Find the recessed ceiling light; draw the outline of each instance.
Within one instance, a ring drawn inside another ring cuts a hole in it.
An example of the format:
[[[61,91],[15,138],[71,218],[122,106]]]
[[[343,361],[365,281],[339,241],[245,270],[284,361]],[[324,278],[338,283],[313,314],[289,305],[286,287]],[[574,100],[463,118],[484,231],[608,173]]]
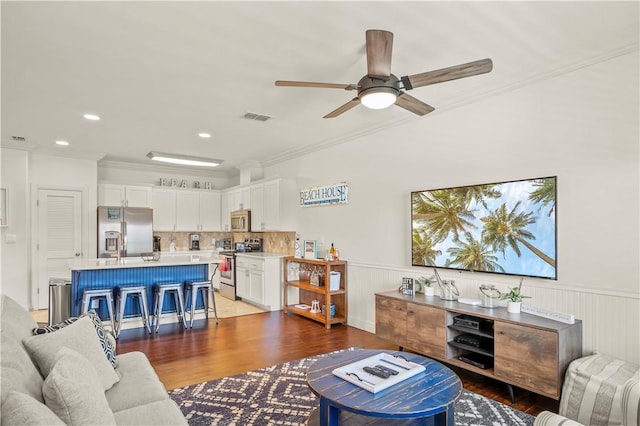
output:
[[[157,152],[149,152],[146,156],[152,160],[183,165],[193,166],[210,167],[215,167],[222,163],[222,160],[212,159],[207,158],[183,155],[165,153]]]
[[[211,134],[210,133],[202,132],[197,135],[201,138],[210,138],[211,136]]]
[[[100,119],[100,117],[98,115],[92,114],[84,114],[83,117],[88,120],[95,121],[101,120]]]
[[[63,146],[68,146],[69,144],[69,142],[62,140],[59,140],[55,141],[56,145]]]

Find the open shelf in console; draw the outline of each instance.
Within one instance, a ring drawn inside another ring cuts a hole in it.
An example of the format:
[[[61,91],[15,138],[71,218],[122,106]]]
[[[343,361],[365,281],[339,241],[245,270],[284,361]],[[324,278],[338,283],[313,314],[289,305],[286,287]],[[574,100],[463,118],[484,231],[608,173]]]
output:
[[[477,368],[484,370],[491,369],[494,363],[494,344],[493,321],[491,320],[469,315],[452,312],[447,312],[447,358],[452,361],[457,361],[472,365]]]
[[[469,333],[478,335],[486,338],[493,339],[493,332],[491,331],[489,332],[480,330],[476,330],[472,328],[459,326],[453,324],[448,326],[449,329],[457,331],[464,333]]]

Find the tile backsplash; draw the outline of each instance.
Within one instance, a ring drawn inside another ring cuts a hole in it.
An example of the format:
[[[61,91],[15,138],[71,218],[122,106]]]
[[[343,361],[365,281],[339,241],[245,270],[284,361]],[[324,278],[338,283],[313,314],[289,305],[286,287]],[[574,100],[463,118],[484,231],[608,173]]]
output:
[[[215,241],[225,238],[232,238],[232,243],[244,241],[247,238],[263,238],[263,251],[273,253],[291,255],[295,254],[295,244],[296,232],[262,232],[258,233],[200,232],[200,250],[211,250],[215,249]],[[186,232],[154,232],[154,236],[161,237],[161,251],[168,252],[171,238],[175,237],[177,251],[188,251],[190,247],[190,233]]]

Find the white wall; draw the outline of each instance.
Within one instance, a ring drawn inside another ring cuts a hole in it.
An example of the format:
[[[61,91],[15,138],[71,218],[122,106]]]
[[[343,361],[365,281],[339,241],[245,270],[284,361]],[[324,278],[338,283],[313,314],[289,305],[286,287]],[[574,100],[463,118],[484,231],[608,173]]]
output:
[[[8,226],[1,228],[0,241],[1,273],[0,292],[13,298],[25,308],[29,306],[29,234],[28,177],[28,155],[26,151],[2,148],[1,153],[1,178],[0,187],[8,189]],[[8,243],[7,238],[11,239],[15,236],[15,243]]]
[[[305,208],[299,211],[299,233],[302,239],[317,239],[326,247],[333,242],[349,263],[349,323],[374,332],[374,292],[395,289],[401,277],[431,274],[430,270],[410,267],[410,191],[417,190],[558,175],[558,280],[524,279],[524,293],[534,296],[530,304],[573,314],[583,319],[585,351],[598,350],[639,362],[638,335],[640,289],[639,204],[638,56],[636,52],[459,108],[418,118],[404,125],[264,169],[265,177],[297,174],[299,186],[304,187],[348,181],[350,188],[348,205]],[[517,285],[519,278],[492,274],[447,272],[443,274],[461,284],[463,295],[476,298],[479,283],[494,283],[502,288]],[[428,92],[416,90],[415,96],[426,99]]]

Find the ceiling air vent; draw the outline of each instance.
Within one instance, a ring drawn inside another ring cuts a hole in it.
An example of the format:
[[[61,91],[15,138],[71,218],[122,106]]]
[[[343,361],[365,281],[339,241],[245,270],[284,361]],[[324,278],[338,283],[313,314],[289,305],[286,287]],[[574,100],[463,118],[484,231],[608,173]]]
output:
[[[260,121],[264,122],[270,119],[271,117],[266,115],[262,115],[249,112],[248,112],[244,114],[244,118],[251,120]]]
[[[26,142],[26,138],[21,136],[11,136],[11,138],[13,141],[20,142]]]

